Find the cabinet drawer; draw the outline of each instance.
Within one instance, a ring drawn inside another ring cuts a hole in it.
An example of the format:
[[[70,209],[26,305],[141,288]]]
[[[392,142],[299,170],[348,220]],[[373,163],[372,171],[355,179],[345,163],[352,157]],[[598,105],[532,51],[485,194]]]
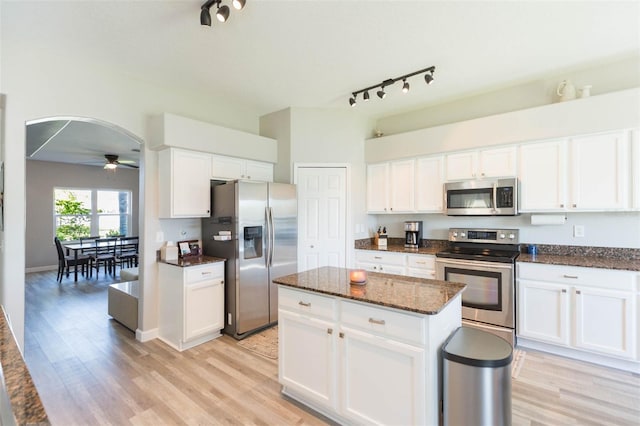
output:
[[[305,291],[291,289],[283,286],[279,286],[278,295],[279,307],[298,312],[305,313],[322,318],[331,319],[335,319],[335,299]]]
[[[341,301],[341,323],[348,326],[365,330],[383,336],[412,343],[420,344],[424,343],[425,334],[424,327],[424,319],[418,316],[409,315],[387,309],[374,307],[370,305],[343,301]]]
[[[435,256],[429,255],[407,255],[407,266],[411,268],[420,269],[431,269],[431,270],[435,269]]]
[[[546,281],[571,285],[591,286],[606,289],[614,289],[628,291],[634,291],[634,276],[633,272],[614,270],[556,265],[544,265],[522,262],[518,264],[518,278],[523,279],[539,281]]]
[[[388,253],[376,251],[372,251],[364,250],[365,251],[357,250],[356,253],[356,260],[363,262],[368,262],[378,264],[399,265],[404,266],[406,261],[406,255],[399,253]]]
[[[224,278],[224,262],[220,262],[218,263],[203,266],[187,267],[185,269],[185,283],[192,283],[201,281],[210,280],[216,278]]]

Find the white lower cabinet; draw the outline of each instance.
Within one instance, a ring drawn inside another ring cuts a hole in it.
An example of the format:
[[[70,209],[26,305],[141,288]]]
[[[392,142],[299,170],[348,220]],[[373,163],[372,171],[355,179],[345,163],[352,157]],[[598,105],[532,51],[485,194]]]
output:
[[[518,336],[534,340],[597,354],[617,357],[622,359],[635,360],[637,356],[637,312],[635,296],[636,281],[634,273],[630,272],[566,266],[518,263]]]
[[[182,351],[220,336],[220,332],[224,326],[224,261],[197,266],[183,267],[161,263],[159,265],[159,325],[158,330],[159,338],[177,350]]]
[[[461,311],[460,303],[451,303],[437,315],[421,315],[347,300],[331,296],[324,296],[302,290],[279,286],[279,379],[285,394],[296,399],[341,423],[352,424],[439,424],[438,368],[439,349],[445,339],[460,325]]]
[[[406,254],[401,253],[361,250],[356,250],[356,267],[367,271],[401,275],[406,275]]]
[[[414,277],[431,279],[435,279],[435,255],[412,255],[407,255],[407,270],[406,275]]]

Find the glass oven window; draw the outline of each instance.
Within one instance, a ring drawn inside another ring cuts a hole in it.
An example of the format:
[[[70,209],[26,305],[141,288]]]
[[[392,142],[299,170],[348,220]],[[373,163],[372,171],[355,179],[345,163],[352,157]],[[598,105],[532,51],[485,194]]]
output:
[[[495,311],[502,311],[502,274],[498,272],[484,271],[479,271],[449,267],[445,267],[445,281],[464,283],[467,287],[462,294],[462,305],[466,307]]]
[[[472,208],[492,208],[492,189],[470,189],[468,190],[451,190],[447,192],[447,208],[453,208],[467,209]]]

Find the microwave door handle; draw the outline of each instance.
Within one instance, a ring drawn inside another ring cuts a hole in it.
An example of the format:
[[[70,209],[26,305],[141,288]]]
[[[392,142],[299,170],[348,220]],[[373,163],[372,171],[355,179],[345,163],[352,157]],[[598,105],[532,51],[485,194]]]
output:
[[[493,213],[497,213],[498,206],[497,205],[497,183],[494,183],[493,186]]]

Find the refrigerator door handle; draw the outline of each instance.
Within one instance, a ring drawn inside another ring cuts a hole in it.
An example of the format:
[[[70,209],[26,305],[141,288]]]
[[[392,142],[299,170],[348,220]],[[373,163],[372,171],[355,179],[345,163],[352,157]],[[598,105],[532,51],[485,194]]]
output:
[[[265,256],[265,267],[267,268],[269,267],[271,248],[271,242],[270,244],[271,239],[270,235],[271,231],[270,226],[270,211],[269,207],[265,207],[265,218],[266,222],[265,231],[265,247],[266,251]]]
[[[270,268],[273,264],[273,252],[275,248],[275,232],[273,218],[273,211],[272,207],[269,207],[269,218],[270,240],[269,261],[269,266]]]

